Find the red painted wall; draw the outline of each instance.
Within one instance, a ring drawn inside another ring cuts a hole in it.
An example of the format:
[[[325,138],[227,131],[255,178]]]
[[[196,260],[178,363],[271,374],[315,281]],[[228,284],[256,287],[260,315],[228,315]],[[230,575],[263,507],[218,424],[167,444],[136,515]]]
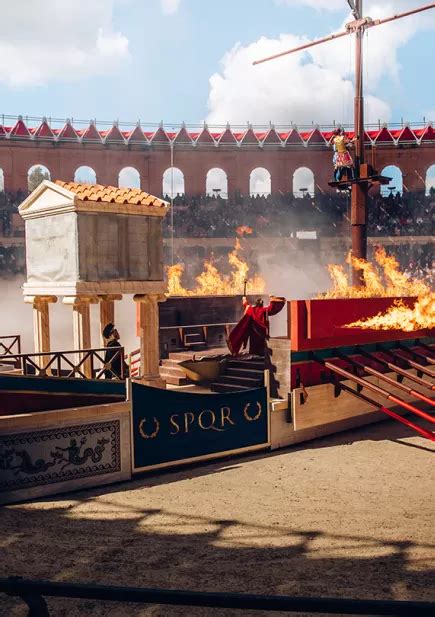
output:
[[[296,300],[287,301],[288,324],[288,337],[291,341],[291,351],[299,351],[325,349],[340,346],[349,346],[400,340],[430,336],[430,330],[422,330],[410,332],[405,332],[398,330],[378,330],[355,328],[344,328],[345,324],[375,316],[379,313],[385,313],[393,304],[395,300],[401,300],[406,306],[411,307],[415,304],[416,298],[409,297],[397,298],[370,298]]]
[[[75,170],[83,164],[92,167],[96,173],[98,183],[118,186],[119,172],[125,167],[133,167],[140,172],[142,189],[158,196],[162,194],[162,179],[164,171],[170,167],[171,155],[169,145],[128,145],[124,143],[105,144],[101,143],[41,141],[26,139],[0,139],[0,166],[4,174],[5,189],[13,191],[20,189],[27,190],[27,176],[29,168],[36,164],[44,165],[49,169],[52,179],[73,180]],[[228,176],[228,189],[230,196],[237,190],[246,195],[249,191],[250,172],[257,167],[265,167],[271,174],[272,192],[293,191],[293,173],[300,167],[308,167],[314,172],[316,191],[330,192],[328,184],[331,178],[331,149],[323,145],[302,146],[263,145],[236,145],[174,144],[174,166],[179,168],[184,174],[186,194],[204,194],[207,171],[214,167],[222,168]],[[380,172],[386,165],[396,165],[402,170],[404,186],[409,191],[424,191],[427,170],[435,161],[435,141],[420,144],[367,147],[367,161],[374,164]]]

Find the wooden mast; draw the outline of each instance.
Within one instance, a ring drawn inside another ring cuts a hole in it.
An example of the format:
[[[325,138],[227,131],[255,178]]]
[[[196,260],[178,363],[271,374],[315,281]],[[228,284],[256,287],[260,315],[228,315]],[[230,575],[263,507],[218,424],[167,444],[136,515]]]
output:
[[[364,27],[361,19],[363,0],[355,0],[355,13],[357,18],[355,24],[355,87],[354,110],[354,129],[356,138],[355,171],[356,177],[367,176],[367,169],[364,165],[364,109],[363,86],[363,45]],[[352,255],[358,258],[367,259],[367,205],[368,183],[352,183],[351,192],[351,224],[352,246]],[[353,268],[353,285],[362,285],[361,271]]]

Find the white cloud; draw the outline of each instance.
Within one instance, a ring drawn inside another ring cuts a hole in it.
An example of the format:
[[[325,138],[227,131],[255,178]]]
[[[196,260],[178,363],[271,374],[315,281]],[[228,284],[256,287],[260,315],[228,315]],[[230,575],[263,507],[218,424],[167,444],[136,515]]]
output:
[[[345,0],[275,0],[276,4],[281,5],[287,5],[291,7],[296,6],[307,6],[319,10],[329,10],[331,11],[342,10],[349,7],[348,6]]]
[[[222,124],[228,121],[234,124],[242,124],[248,121],[257,124],[266,123],[270,120],[276,124],[330,123],[334,120],[343,123],[353,122],[353,73],[354,39],[349,36],[311,48],[308,52],[291,55],[263,64],[252,66],[253,61],[300,45],[310,40],[291,34],[281,34],[277,40],[263,37],[247,46],[236,44],[221,60],[221,70],[210,77],[209,110],[207,121],[211,124]],[[421,29],[435,29],[435,10],[370,29],[365,44],[365,64],[364,68],[366,113],[366,122],[387,121],[391,118],[390,102],[382,100],[373,93],[381,79],[399,79],[401,69],[397,55],[399,48],[404,45]],[[383,17],[419,6],[417,0],[396,0],[387,2],[366,2],[364,13],[374,18]],[[330,8],[337,3],[324,0],[280,0],[290,5],[299,4],[314,5],[318,8]],[[350,12],[344,23],[338,24],[335,32],[340,31],[350,18]]]
[[[270,120],[277,124],[305,124],[310,122],[329,123],[335,120],[345,122],[351,121],[353,106],[353,87],[351,81],[332,68],[320,66],[312,62],[306,63],[307,56],[300,54],[253,67],[252,61],[301,44],[303,40],[293,35],[281,35],[279,39],[272,40],[263,37],[258,41],[246,47],[237,44],[222,60],[222,73],[215,73],[210,79],[210,91],[208,104],[210,111],[207,121],[211,124],[222,124],[228,121],[239,125],[249,121],[255,124],[266,123]],[[368,96],[368,100],[371,119],[389,118],[390,112],[388,105],[374,96]]]
[[[42,85],[54,80],[71,81],[90,76],[110,73],[116,70],[128,56],[128,39],[121,33],[114,30],[112,20],[113,0],[61,0],[22,0],[18,2],[0,0],[2,22],[8,26],[3,28],[0,43],[0,82],[12,87],[35,86]]]
[[[419,31],[426,29],[435,29],[435,10],[408,17],[369,29],[365,35],[364,44],[365,51],[364,56],[364,78],[369,89],[375,89],[380,80],[387,77],[398,80],[401,68],[397,56],[399,48],[403,46]],[[353,37],[345,37],[345,38],[323,44],[313,48],[310,52],[315,62],[324,67],[334,68],[342,75],[348,76],[353,69]],[[382,18],[420,6],[420,0],[392,0],[383,3],[372,1],[364,3],[364,14],[374,19]],[[347,19],[337,28],[337,31],[343,30]]]
[[[161,2],[162,9],[164,14],[169,15],[175,14],[178,10],[180,5],[181,0],[160,0]]]

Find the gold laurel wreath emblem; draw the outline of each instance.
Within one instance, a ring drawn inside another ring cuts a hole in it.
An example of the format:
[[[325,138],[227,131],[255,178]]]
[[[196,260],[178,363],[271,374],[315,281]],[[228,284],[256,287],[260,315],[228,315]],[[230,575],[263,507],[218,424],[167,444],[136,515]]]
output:
[[[248,414],[248,410],[251,405],[251,403],[247,403],[244,408],[243,410],[243,414],[246,420],[250,422],[258,420],[262,413],[262,407],[261,403],[257,401],[256,403],[257,407],[257,412],[255,416],[251,416]]]
[[[160,424],[158,420],[153,416],[153,418],[155,429],[152,433],[146,433],[144,429],[145,421],[146,423],[146,418],[142,419],[140,423],[139,424],[139,431],[142,438],[147,439],[152,439],[156,437],[159,432],[160,428]]]

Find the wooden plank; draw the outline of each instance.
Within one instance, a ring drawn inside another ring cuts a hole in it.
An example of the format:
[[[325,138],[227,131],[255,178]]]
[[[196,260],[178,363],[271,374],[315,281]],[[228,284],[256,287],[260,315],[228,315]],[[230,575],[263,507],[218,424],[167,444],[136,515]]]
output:
[[[291,315],[291,332],[290,336],[291,340],[291,347],[296,350],[301,348],[301,346],[307,339],[307,305],[305,300],[297,300],[295,301],[291,301],[291,307],[290,311]]]
[[[334,385],[330,384],[323,384],[306,388],[308,396],[303,404],[303,390],[297,387],[292,393],[292,405],[294,429],[297,431],[338,421],[364,414],[374,410],[373,408],[343,391],[338,397],[334,397]],[[378,378],[371,377],[367,379],[378,386]],[[344,381],[345,384],[354,387],[353,382],[348,381]]]
[[[348,393],[342,392],[338,397],[334,397],[334,384],[323,384],[306,388],[309,397],[302,403],[303,389],[298,387],[292,391],[292,404],[294,428],[296,431],[319,426],[363,415],[378,410]],[[407,402],[418,402],[415,397],[394,387],[387,385],[376,377],[366,375],[365,379]],[[389,408],[395,407],[394,403],[371,392],[368,396]],[[414,389],[427,395],[427,390],[417,385]],[[355,384],[349,380],[344,380],[343,383],[355,389]],[[384,374],[394,379],[396,375],[392,372]],[[409,372],[415,374],[415,370]]]

